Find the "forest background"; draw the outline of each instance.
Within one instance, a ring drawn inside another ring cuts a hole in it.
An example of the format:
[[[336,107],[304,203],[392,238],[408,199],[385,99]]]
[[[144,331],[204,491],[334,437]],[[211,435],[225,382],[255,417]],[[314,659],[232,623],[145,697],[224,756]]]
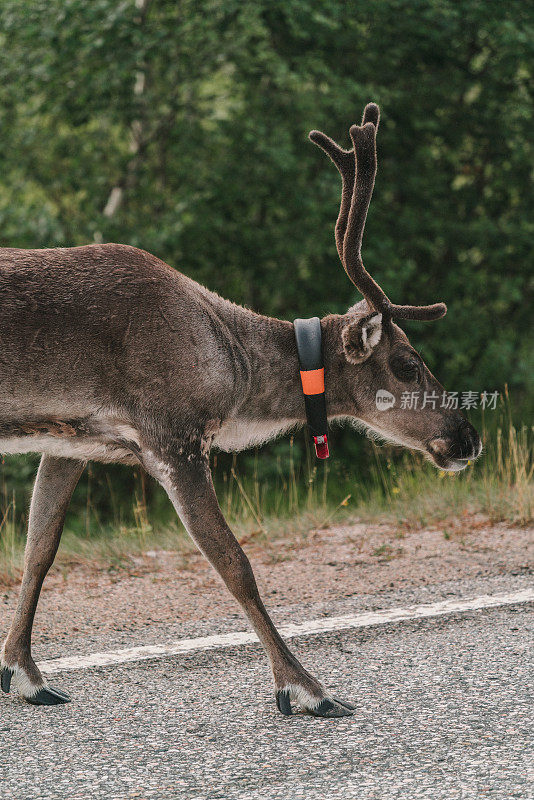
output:
[[[307,141],[308,130],[320,128],[348,147],[348,129],[370,99],[380,104],[379,169],[363,247],[366,265],[396,303],[446,301],[450,312],[441,322],[405,324],[410,339],[448,390],[509,393],[507,404],[471,418],[484,427],[488,451],[509,424],[528,438],[532,423],[534,372],[531,323],[533,302],[532,66],[534,62],[534,3],[487,0],[209,0],[4,0],[0,8],[0,246],[38,248],[112,241],[140,246],[227,298],[267,314],[288,319],[343,311],[360,297],[340,267],[332,237],[340,195],[339,175],[321,152]],[[333,510],[357,499],[370,475],[387,502],[395,488],[402,458],[395,449],[377,447],[350,429],[334,431],[328,477],[311,460],[304,433],[236,458],[215,456],[216,481],[231,513],[234,501],[260,527],[268,514],[296,511],[313,490]],[[70,525],[90,536],[108,526],[165,524],[172,513],[161,492],[138,471],[92,464],[76,491]],[[7,457],[1,468],[2,519],[22,531],[38,457]],[[518,457],[531,459],[530,444]]]

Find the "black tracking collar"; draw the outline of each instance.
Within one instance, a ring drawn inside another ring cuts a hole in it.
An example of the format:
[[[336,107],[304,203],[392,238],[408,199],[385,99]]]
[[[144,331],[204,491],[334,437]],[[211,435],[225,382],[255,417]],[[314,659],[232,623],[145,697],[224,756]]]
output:
[[[307,319],[294,319],[294,326],[300,369],[300,373],[304,395],[307,422],[314,444],[316,454],[318,458],[323,459],[328,458],[329,454],[327,435],[327,418],[324,379],[324,365],[322,349],[322,337],[320,321],[318,317]]]

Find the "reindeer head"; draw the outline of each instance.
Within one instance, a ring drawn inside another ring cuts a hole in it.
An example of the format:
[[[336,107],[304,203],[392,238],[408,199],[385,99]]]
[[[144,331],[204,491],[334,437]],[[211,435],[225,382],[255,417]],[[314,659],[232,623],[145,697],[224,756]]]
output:
[[[425,452],[438,468],[457,471],[481,453],[481,441],[475,429],[451,404],[443,388],[431,373],[404,333],[393,320],[435,320],[445,315],[447,308],[442,302],[426,306],[394,305],[364,267],[361,255],[363,232],[374,185],[377,166],[376,151],[376,135],[379,123],[379,107],[371,102],[365,108],[361,127],[355,124],[349,129],[354,148],[346,152],[329,137],[318,131],[311,131],[310,139],[327,153],[342,176],[342,197],[335,232],[337,250],[346,273],[365,299],[351,308],[341,320],[339,350],[342,362],[341,376],[354,417],[376,433],[399,444]],[[377,394],[381,389],[394,397],[394,404],[388,408],[377,407]]]

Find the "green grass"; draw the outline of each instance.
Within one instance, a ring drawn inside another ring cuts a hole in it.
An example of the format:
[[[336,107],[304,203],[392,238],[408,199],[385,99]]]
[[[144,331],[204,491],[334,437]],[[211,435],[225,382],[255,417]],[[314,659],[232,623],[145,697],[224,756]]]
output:
[[[510,424],[506,430],[499,428],[495,437],[490,439],[480,460],[461,473],[446,473],[438,471],[417,453],[405,453],[395,460],[391,448],[373,446],[374,460],[364,477],[338,477],[326,464],[322,469],[313,467],[300,477],[290,470],[285,480],[280,481],[275,492],[255,476],[228,479],[222,505],[228,517],[242,526],[255,525],[268,534],[281,529],[302,529],[307,527],[323,527],[333,523],[356,518],[367,521],[377,519],[414,526],[433,525],[465,512],[483,514],[492,522],[506,521],[518,525],[527,525],[532,521],[534,502],[533,465],[533,431],[524,427],[519,430]]]
[[[399,457],[398,450],[370,444],[372,457],[363,475],[346,473],[335,461],[318,463],[309,453],[303,464],[297,463],[295,442],[290,439],[288,457],[278,462],[275,477],[263,478],[260,473],[261,462],[258,455],[247,475],[239,473],[236,459],[229,469],[222,469],[215,458],[213,467],[222,510],[239,539],[265,541],[288,535],[299,537],[311,530],[356,520],[390,522],[401,530],[415,527],[442,526],[445,522],[479,513],[493,523],[502,521],[521,526],[532,523],[534,503],[533,473],[534,467],[533,428],[514,426],[509,415],[489,432],[483,419],[481,428],[485,447],[481,459],[461,473],[449,474],[438,471],[417,453],[405,452]],[[130,513],[125,515],[110,483],[114,519],[102,523],[88,488],[84,512],[68,518],[60,550],[59,565],[86,563],[116,569],[132,567],[131,556],[154,549],[179,551],[185,554],[194,549],[170,505],[160,494],[156,494],[149,513],[147,506],[145,477],[139,476]],[[25,534],[16,514],[15,499],[4,482],[0,487],[3,514],[0,520],[0,580],[13,580],[20,575]]]

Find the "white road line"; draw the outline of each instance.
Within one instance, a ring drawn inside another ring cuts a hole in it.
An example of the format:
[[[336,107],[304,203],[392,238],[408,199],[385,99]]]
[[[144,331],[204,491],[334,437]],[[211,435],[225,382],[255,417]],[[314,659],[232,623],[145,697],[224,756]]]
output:
[[[470,599],[452,599],[429,604],[424,604],[342,616],[321,618],[297,624],[289,624],[278,629],[285,639],[340,630],[362,628],[390,623],[441,616],[446,614],[467,612],[534,601],[534,588],[512,593],[485,595]],[[256,636],[253,632],[244,631],[175,641],[166,644],[143,646],[63,658],[40,662],[38,666],[47,674],[52,674],[65,671],[94,668],[152,659],[159,659],[184,653],[230,647],[259,642]]]

